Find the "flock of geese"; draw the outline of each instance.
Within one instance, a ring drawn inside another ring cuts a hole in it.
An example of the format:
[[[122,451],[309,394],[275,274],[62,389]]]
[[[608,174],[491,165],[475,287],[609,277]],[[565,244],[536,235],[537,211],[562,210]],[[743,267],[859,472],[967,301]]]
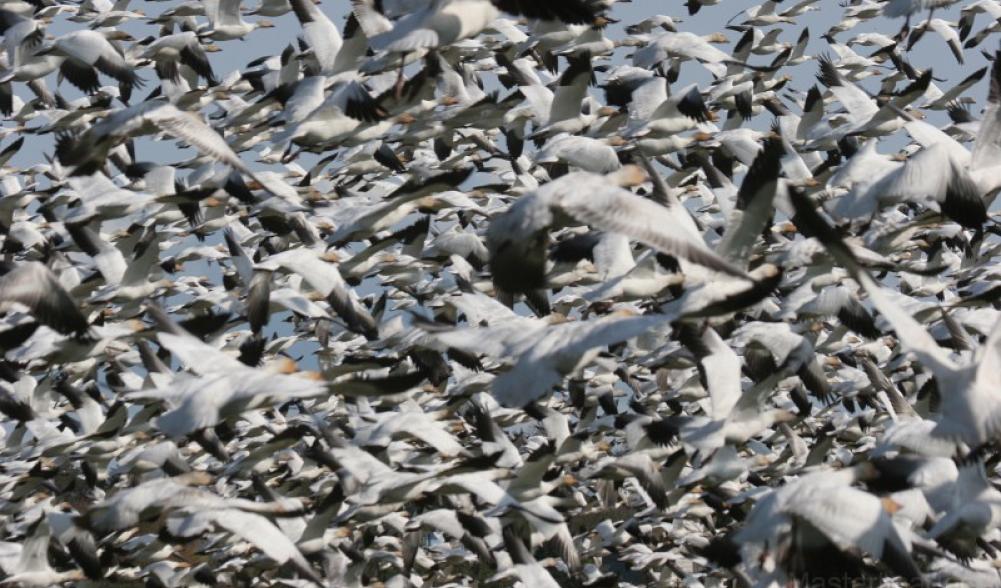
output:
[[[999,0],[849,0],[822,35],[801,22],[821,1],[766,0],[732,17],[733,1],[633,2],[646,18],[626,23],[615,0],[352,0],[346,19],[334,0],[190,1],[153,5],[150,16],[123,0],[0,0],[0,562],[0,585],[21,586],[744,586],[1001,586],[1001,264],[1001,226],[991,208],[1001,186],[1001,53]],[[219,59],[251,60],[257,39],[273,39],[277,18],[297,25],[284,50],[224,74]],[[921,67],[911,50],[918,42],[975,71],[966,77]],[[711,12],[721,31],[702,35],[682,30],[684,20]]]

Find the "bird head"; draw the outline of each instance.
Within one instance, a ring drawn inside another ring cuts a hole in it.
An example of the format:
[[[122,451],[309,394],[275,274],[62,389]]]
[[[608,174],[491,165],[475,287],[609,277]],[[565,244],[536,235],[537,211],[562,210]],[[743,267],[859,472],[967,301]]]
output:
[[[173,481],[190,486],[203,486],[213,483],[214,477],[209,472],[198,470],[179,475],[172,478]]]
[[[135,40],[133,36],[128,33],[127,32],[115,29],[109,30],[101,32],[108,41],[121,41],[130,42]]]
[[[891,515],[894,514],[903,508],[901,504],[893,500],[889,497],[882,497],[880,500],[884,511]]]
[[[798,415],[791,411],[783,409],[776,409],[772,414],[774,424],[775,423],[784,423],[793,421],[797,419]]]
[[[880,472],[874,464],[868,461],[864,461],[852,466],[852,473],[857,481],[861,481],[874,480],[880,476]]]
[[[34,55],[37,57],[42,56],[63,56],[63,52],[59,48],[58,46],[53,44],[47,47],[41,48],[35,51]]]
[[[603,106],[598,108],[596,112],[597,115],[603,117],[611,117],[616,115],[620,112],[619,109],[613,106]]]
[[[566,315],[559,312],[552,312],[551,314],[547,315],[545,319],[546,323],[550,325],[554,325],[566,323],[570,320]]]
[[[607,177],[621,187],[634,187],[642,184],[649,180],[649,174],[640,166],[631,164],[624,166],[608,175]]]
[[[598,15],[592,23],[592,27],[600,29],[605,27],[610,24],[613,24],[619,22],[618,20],[605,15]]]

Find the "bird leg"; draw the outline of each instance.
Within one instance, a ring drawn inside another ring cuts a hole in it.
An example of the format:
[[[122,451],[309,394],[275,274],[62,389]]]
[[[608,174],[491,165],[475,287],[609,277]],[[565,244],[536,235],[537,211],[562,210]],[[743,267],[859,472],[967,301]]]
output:
[[[513,308],[515,302],[515,298],[513,293],[498,288],[496,291],[496,296],[499,302],[510,308]]]
[[[394,88],[394,95],[397,100],[401,99],[405,80],[404,74],[406,54],[402,54],[400,60],[400,65],[396,82]]]
[[[190,435],[193,440],[197,443],[211,455],[225,464],[229,459],[228,453],[216,434],[210,429],[206,428],[195,432]]]
[[[905,23],[901,29],[895,37],[895,39],[898,43],[903,42],[907,38],[910,28],[910,20],[911,16],[908,14],[905,19]]]
[[[283,154],[281,159],[282,163],[288,163],[296,159],[301,154],[302,150],[297,151],[293,153],[294,146],[291,142],[288,147]]]
[[[961,448],[957,447],[956,451],[957,461],[960,464],[970,464],[979,461],[987,462],[987,453],[992,445],[992,441],[987,441],[972,448],[964,455]]]
[[[915,29],[913,33],[912,38],[908,44],[908,51],[915,44],[917,43],[927,30],[929,26],[935,10],[934,8],[931,8],[928,13],[928,17],[924,25]]]
[[[680,165],[673,162],[665,156],[656,156],[656,161],[669,168],[676,171],[680,171],[683,169]]]

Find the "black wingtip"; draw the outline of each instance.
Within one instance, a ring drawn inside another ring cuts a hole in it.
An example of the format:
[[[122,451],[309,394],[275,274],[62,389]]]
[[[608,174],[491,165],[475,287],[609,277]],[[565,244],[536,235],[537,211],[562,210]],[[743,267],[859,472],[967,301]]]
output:
[[[821,83],[827,87],[833,87],[843,85],[841,76],[829,55],[824,54],[818,57],[818,62],[820,66],[820,71],[817,78]]]
[[[966,174],[954,169],[953,177],[947,186],[945,198],[940,206],[942,213],[964,227],[977,229],[987,222],[988,218],[986,205],[977,186]]]
[[[701,93],[697,87],[693,87],[690,91],[683,96],[677,105],[678,111],[689,118],[699,123],[707,123],[710,119],[710,113]]]
[[[989,103],[994,104],[1001,102],[1001,46],[994,55],[991,71],[991,77],[989,90],[987,99]]]
[[[808,92],[803,106],[804,113],[811,112],[816,108],[823,108],[823,103],[822,96],[819,89],[816,85],[813,85]]]
[[[781,172],[781,159],[786,152],[781,140],[776,137],[771,137],[766,140],[762,149],[752,163],[739,189],[736,201],[736,207],[741,210],[746,210],[754,196],[760,193],[762,187],[771,182],[777,181]]]

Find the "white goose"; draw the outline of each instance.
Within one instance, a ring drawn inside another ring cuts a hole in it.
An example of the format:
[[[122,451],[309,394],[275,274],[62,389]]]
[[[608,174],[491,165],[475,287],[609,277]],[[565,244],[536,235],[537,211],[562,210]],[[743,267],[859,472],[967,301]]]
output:
[[[700,123],[708,122],[713,116],[708,110],[698,87],[693,84],[676,91],[669,97],[667,91],[666,80],[660,77],[652,77],[633,90],[629,107],[629,122],[625,135],[630,137],[651,134],[659,134],[670,135],[697,128]]]
[[[191,30],[179,33],[163,36],[149,42],[143,51],[141,57],[154,60],[156,69],[159,77],[177,82],[183,76],[193,88],[196,84],[196,77],[201,76],[212,86],[218,84],[206,53],[220,51],[219,47],[212,44],[203,45],[197,34]],[[194,75],[183,75],[189,73]]]
[[[119,48],[111,42],[117,40],[132,40],[132,36],[122,31],[109,30],[102,33],[89,30],[73,31],[57,38],[49,48],[38,51],[36,55],[57,55],[65,58],[60,67],[61,74],[74,85],[83,91],[91,93],[96,92],[100,86],[96,71],[99,71],[117,80],[121,84],[123,98],[128,99],[133,87],[142,85],[142,81],[135,72],[134,65],[128,62]]]
[[[510,368],[492,380],[491,391],[498,402],[507,407],[522,407],[549,394],[553,387],[561,383],[564,377],[584,367],[595,358],[600,348],[634,338],[646,332],[669,323],[675,315],[660,315],[636,316],[627,311],[622,314],[588,321],[562,322],[516,317],[486,327],[476,326],[431,333],[433,340],[444,349],[452,348],[472,353],[479,353],[498,360],[512,363]]]
[[[274,141],[280,145],[290,141],[305,146],[323,146],[334,142],[345,141],[367,126],[376,126],[384,132],[395,123],[371,96],[362,84],[357,81],[337,82],[320,104],[303,116],[302,113],[316,101],[306,96],[318,97],[323,92],[324,78],[316,78],[307,82],[310,91],[300,95],[297,91],[296,97],[302,96],[304,101],[301,105],[296,103],[296,113],[286,128],[274,136]]]
[[[712,45],[712,43],[724,43],[728,40],[720,33],[713,33],[702,37],[686,31],[679,32],[665,31],[651,38],[646,45],[635,52],[632,59],[633,65],[643,68],[654,68],[670,61],[683,62],[689,60],[697,61],[717,77],[726,75],[726,62],[732,60],[730,55]]]
[[[865,200],[879,198],[918,201],[937,201],[943,213],[965,226],[977,228],[987,221],[987,208],[1001,189],[1001,97],[1001,67],[996,58],[991,73],[991,84],[983,117],[971,152],[947,134],[932,125],[909,116],[905,128],[923,148],[899,167],[871,186],[861,198]]]
[[[621,186],[639,184],[647,179],[647,173],[637,166],[626,166],[606,176],[582,172],[568,174],[519,199],[504,213],[494,218],[487,231],[487,242],[495,284],[507,292],[525,292],[531,289],[545,287],[546,246],[549,228],[562,222],[563,217],[586,223],[597,229],[621,234],[644,243],[663,253],[681,258],[736,277],[745,278],[746,274],[708,249],[702,242],[685,234],[679,235],[670,230],[680,224],[669,209],[632,193]],[[588,192],[579,191],[581,185],[591,186]]]
[[[585,171],[602,174],[613,172],[621,167],[619,160],[615,151],[608,140],[601,140],[588,137],[565,134],[559,134],[549,140],[535,155],[535,163],[545,163],[562,162]]]
[[[580,24],[593,21],[597,15],[594,5],[582,0],[572,0],[556,3],[540,3],[521,0],[431,0],[425,9],[408,14],[395,23],[392,30],[371,38],[372,47],[377,50],[398,53],[403,53],[449,45],[478,34],[489,26],[503,11],[523,16],[548,20],[559,20],[572,24]]]
[[[851,487],[853,482],[875,475],[871,464],[862,465],[838,471],[824,470],[811,473],[769,492],[759,499],[742,527],[733,537],[737,545],[744,546],[744,559],[750,563],[752,553],[760,554],[761,561],[768,557],[767,551],[781,545],[788,546],[776,555],[786,558],[785,564],[793,576],[815,578],[809,565],[818,563],[814,558],[832,557],[831,547],[847,554],[859,551],[885,563],[897,574],[918,585],[925,585],[923,577],[911,557],[909,540],[894,524],[890,514],[895,506],[870,493]]]
[[[1001,493],[991,485],[986,476],[984,464],[978,459],[961,468],[953,488],[952,504],[928,532],[928,537],[937,541],[951,551],[962,557],[975,557],[977,552],[976,539],[1001,525]]]
[[[303,37],[311,49],[312,55],[319,67],[319,74],[329,75],[334,72],[338,54],[343,44],[343,40],[339,30],[320,8],[311,0],[291,0],[292,8],[303,29]]]
[[[151,100],[114,112],[99,123],[95,124],[80,136],[57,145],[56,155],[64,165],[74,166],[81,173],[101,168],[109,153],[128,138],[153,132],[164,132],[191,145],[202,154],[219,160],[251,178],[256,179],[254,174],[219,134],[196,115],[182,110],[162,100]]]
[[[253,31],[259,28],[273,28],[274,24],[270,20],[260,19],[250,23],[243,20],[240,10],[241,0],[204,0],[205,14],[209,21],[208,25],[197,31],[200,37],[221,41],[240,39],[244,38]]]
[[[810,199],[798,192],[792,192],[792,200],[803,221],[813,224],[824,236],[824,244],[867,293],[874,307],[892,326],[903,349],[915,355],[924,367],[934,375],[941,394],[942,402],[930,436],[942,439],[964,443],[973,448],[995,441],[1001,433],[1001,400],[994,392],[1001,383],[1001,321],[994,325],[987,340],[979,347],[968,361],[958,362],[949,355],[907,310],[898,305],[859,263],[849,248],[833,235],[828,223],[818,216]]]

